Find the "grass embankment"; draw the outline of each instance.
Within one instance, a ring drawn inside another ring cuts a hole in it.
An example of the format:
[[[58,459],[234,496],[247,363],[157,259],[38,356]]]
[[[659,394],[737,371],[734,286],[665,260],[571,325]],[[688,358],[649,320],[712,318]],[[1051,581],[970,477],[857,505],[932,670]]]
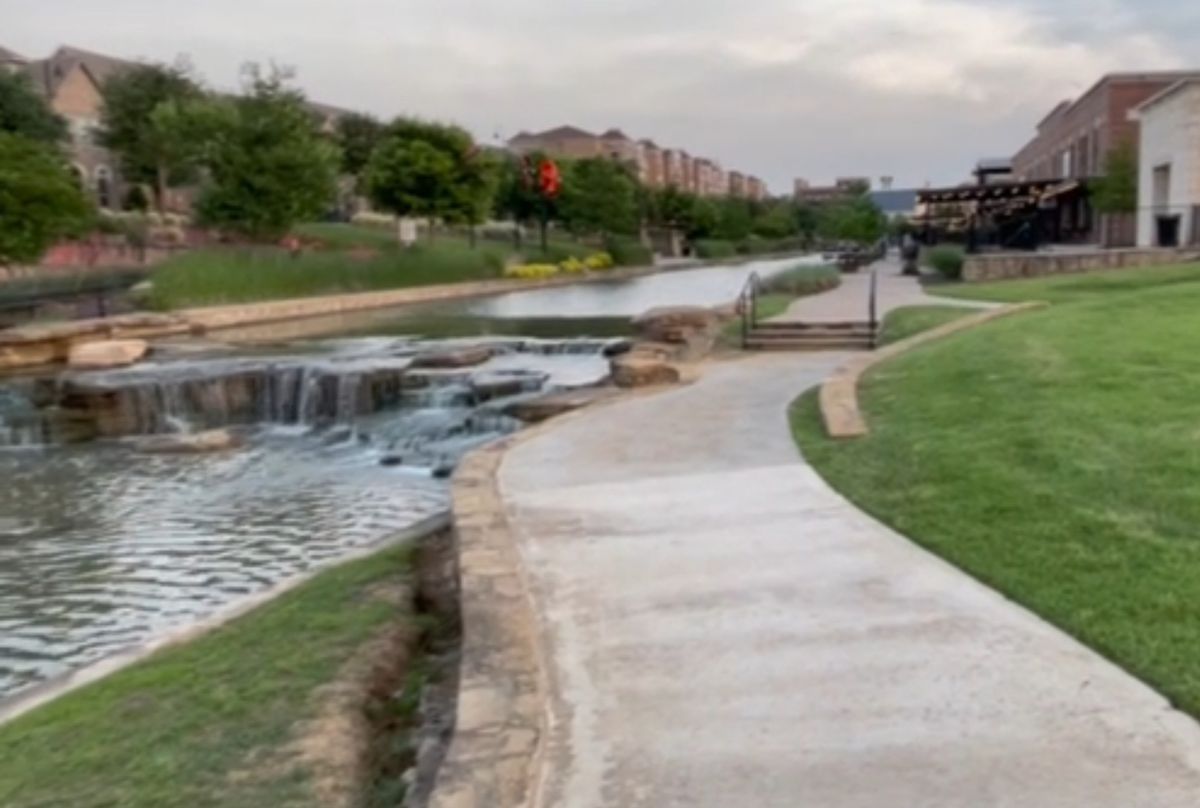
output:
[[[473,248],[462,236],[444,234],[405,250],[397,246],[394,232],[384,228],[341,224],[307,224],[296,229],[305,240],[318,242],[320,246],[295,256],[275,247],[234,247],[202,250],[178,256],[155,271],[149,305],[160,310],[320,295],[350,293],[494,279],[500,278],[506,261],[516,253],[512,243],[479,239]],[[569,257],[585,258],[597,249],[578,243],[553,241],[544,254],[537,245],[528,245],[521,253],[529,262],[558,262]],[[643,257],[639,255],[614,256],[618,261]]]
[[[1200,392],[1200,358],[1195,313],[1200,307],[1200,268],[1193,266],[966,287],[961,291],[990,299],[1048,299],[1062,301],[1046,310],[1000,321],[921,348],[882,365],[868,376],[859,395],[872,432],[860,440],[834,443],[823,434],[813,393],[802,398],[793,410],[794,433],[807,458],[839,490],[872,514],[1073,634],[1159,689],[1182,708],[1200,716],[1200,549],[1196,527],[1200,522],[1200,430],[1196,415]]]
[[[760,322],[783,314],[795,299],[831,290],[841,284],[841,273],[836,267],[825,265],[798,265],[764,279],[756,301],[756,315]],[[742,326],[740,316],[723,326],[719,342],[728,347],[740,347]]]
[[[405,546],[340,566],[198,640],[162,651],[143,662],[36,710],[0,728],[0,805],[10,808],[49,806],[147,808],[170,806],[319,806],[323,802],[314,791],[313,761],[301,736],[323,705],[319,688],[333,681],[355,652],[403,616],[394,594],[411,575],[412,550]],[[347,742],[344,737],[329,740],[334,745]]]
[[[1082,299],[1200,281],[1200,265],[1186,264],[1158,267],[1108,271],[1083,274],[1069,274],[1029,280],[1012,280],[984,283],[946,284],[933,284],[926,289],[929,293],[945,297],[1009,303],[1037,300],[1058,303],[1077,301]]]
[[[894,310],[885,315],[879,334],[879,344],[884,345],[890,344],[956,320],[979,310],[960,306],[927,305],[906,307]]]

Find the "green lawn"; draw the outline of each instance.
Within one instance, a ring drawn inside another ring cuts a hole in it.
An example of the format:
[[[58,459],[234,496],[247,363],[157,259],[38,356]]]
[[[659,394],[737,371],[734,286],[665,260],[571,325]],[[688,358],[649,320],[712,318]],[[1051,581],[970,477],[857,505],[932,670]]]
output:
[[[1099,650],[1159,689],[1182,708],[1200,716],[1200,452],[1200,269],[1187,267],[961,288],[995,299],[1041,298],[1059,301],[1049,309],[1005,319],[920,348],[880,366],[865,379],[860,398],[872,433],[863,439],[838,443],[824,437],[813,393],[802,397],[793,410],[794,434],[805,455],[829,482],[866,510]]]
[[[383,598],[378,587],[409,577],[411,548],[402,547],[340,566],[201,639],[170,649],[0,727],[0,804],[6,808],[119,806],[123,808],[317,806],[305,767],[288,748],[298,724],[314,715],[314,689],[330,681],[355,650],[397,616],[397,606]]]
[[[960,306],[925,305],[905,307],[891,311],[885,316],[881,326],[879,341],[881,345],[886,345],[937,327],[977,312],[979,310]]]
[[[931,284],[926,288],[929,293],[941,296],[1001,302],[1021,302],[1031,300],[1043,300],[1053,303],[1069,302],[1086,298],[1180,284],[1189,284],[1200,280],[1200,263],[1156,267],[1061,275],[1046,278],[979,283]]]

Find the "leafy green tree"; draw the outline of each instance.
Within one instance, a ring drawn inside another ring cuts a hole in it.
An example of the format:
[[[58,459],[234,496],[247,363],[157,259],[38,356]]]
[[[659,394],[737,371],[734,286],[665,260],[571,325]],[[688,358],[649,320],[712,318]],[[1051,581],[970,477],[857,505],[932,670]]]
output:
[[[65,121],[54,113],[37,93],[26,74],[0,69],[0,132],[19,135],[38,142],[56,143],[64,140],[67,135],[67,126]]]
[[[179,125],[182,110],[191,103],[202,99],[204,94],[187,65],[181,62],[173,66],[159,65],[141,65],[119,72],[106,81],[102,89],[104,100],[99,141],[118,155],[123,175],[128,182],[150,185],[153,189],[155,208],[164,213],[167,188],[194,180],[195,156],[199,149],[189,128]]]
[[[792,211],[784,204],[774,204],[765,208],[755,217],[752,227],[753,233],[758,236],[769,239],[782,239],[793,235],[797,232]]]
[[[0,133],[0,264],[33,262],[39,259],[48,247],[61,237],[82,233],[90,219],[91,209],[76,181],[68,169],[62,157],[53,146],[36,142],[28,138],[8,133]]]
[[[366,190],[374,206],[398,216],[429,219],[431,238],[434,222],[439,219],[456,223],[478,224],[488,214],[496,191],[495,167],[475,145],[469,133],[459,127],[403,118],[389,124],[385,137],[376,147],[364,173]]]
[[[564,175],[562,198],[562,216],[569,229],[577,233],[598,233],[604,236],[615,233],[626,234],[637,232],[638,223],[637,183],[627,167],[607,158],[590,158],[577,161],[569,166]]]
[[[1108,155],[1105,174],[1092,181],[1091,189],[1093,205],[1098,212],[1110,214],[1131,213],[1137,210],[1138,161],[1136,152],[1131,142],[1126,140],[1113,149]]]
[[[809,243],[815,238],[819,226],[820,216],[816,208],[809,204],[793,203],[792,208],[793,225],[797,233]]]
[[[304,102],[302,94],[286,86],[287,75],[275,70],[265,77],[255,65],[247,67],[245,93],[222,107],[212,108],[205,114],[211,130],[203,162],[210,178],[197,206],[204,222],[254,238],[273,239],[285,233],[297,223],[317,217],[327,211],[335,196],[340,154],[336,146],[323,136]]]
[[[386,134],[386,127],[377,119],[369,115],[351,114],[339,119],[337,123],[337,139],[342,151],[341,170],[346,174],[361,178],[375,149]]]
[[[887,221],[885,216],[869,197],[863,196],[841,202],[824,205],[820,210],[817,233],[822,237],[831,240],[852,242],[865,245],[875,243],[887,233]]]
[[[718,202],[719,216],[719,222],[714,235],[721,239],[732,241],[741,241],[750,235],[753,223],[753,219],[750,207],[746,200],[735,198],[728,198]]]
[[[546,231],[549,223],[561,220],[560,197],[548,198],[539,191],[537,179],[537,168],[547,156],[538,151],[519,158],[511,158],[500,162],[497,171],[497,186],[493,211],[498,218],[507,218],[519,225],[536,224],[540,230],[542,244],[546,244]],[[514,231],[518,249],[520,246],[520,228]]]

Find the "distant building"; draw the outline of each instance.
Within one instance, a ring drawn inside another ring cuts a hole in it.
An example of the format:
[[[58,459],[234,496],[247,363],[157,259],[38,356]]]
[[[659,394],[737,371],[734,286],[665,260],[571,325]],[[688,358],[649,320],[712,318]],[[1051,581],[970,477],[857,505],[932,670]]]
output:
[[[573,159],[581,159],[598,157],[604,153],[604,143],[599,136],[574,126],[561,126],[535,134],[523,132],[510,140],[508,146],[515,152],[523,154],[535,151],[540,151],[555,157]]]
[[[745,198],[747,195],[747,179],[745,175],[737,171],[731,171],[727,173],[728,183],[728,195],[735,198]]]
[[[745,197],[751,200],[760,201],[767,197],[767,187],[765,182],[761,179],[755,176],[748,176],[746,179],[746,188]]]
[[[796,179],[794,185],[794,199],[798,202],[810,204],[820,204],[843,200],[862,194],[870,189],[870,179],[866,177],[843,177],[837,179],[832,186],[813,186],[807,180],[800,178]]]
[[[1140,125],[1137,240],[1138,247],[1171,247],[1200,245],[1200,79],[1186,79],[1176,83],[1139,105],[1131,114]]]
[[[914,189],[888,189],[868,192],[867,196],[888,219],[892,221],[914,218],[917,214],[918,198],[918,191]]]

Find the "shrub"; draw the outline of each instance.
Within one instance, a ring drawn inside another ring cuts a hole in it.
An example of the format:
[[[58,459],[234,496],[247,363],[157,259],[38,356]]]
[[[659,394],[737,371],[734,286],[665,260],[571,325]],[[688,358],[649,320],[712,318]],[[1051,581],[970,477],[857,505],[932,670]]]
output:
[[[965,252],[961,247],[945,245],[934,248],[927,253],[925,263],[947,279],[954,280],[961,279],[965,258]]]
[[[563,273],[572,274],[581,274],[588,270],[588,264],[573,256],[564,261],[560,262],[558,266]]]
[[[587,268],[594,271],[610,269],[616,265],[612,256],[606,252],[600,252],[590,255],[584,262]]]
[[[511,266],[504,270],[504,277],[526,280],[538,280],[553,277],[559,273],[559,267],[554,264],[526,264]]]
[[[841,283],[841,274],[837,267],[829,265],[799,265],[764,279],[763,288],[767,294],[780,294],[796,297],[813,294],[833,288]]]
[[[701,239],[694,242],[694,252],[697,257],[705,259],[720,259],[733,257],[738,253],[734,243],[726,240],[712,239]]]
[[[608,239],[606,245],[606,251],[611,257],[616,266],[648,266],[654,263],[653,251],[634,238],[613,236]]]

